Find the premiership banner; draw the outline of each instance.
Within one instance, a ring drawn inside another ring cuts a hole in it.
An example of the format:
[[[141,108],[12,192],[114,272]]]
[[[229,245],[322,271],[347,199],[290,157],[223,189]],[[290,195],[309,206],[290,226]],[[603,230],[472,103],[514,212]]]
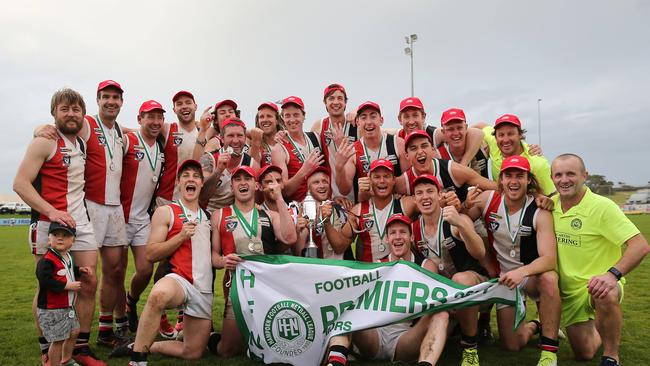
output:
[[[248,256],[237,267],[233,276],[230,294],[238,325],[248,347],[250,357],[260,359],[266,363],[286,363],[294,365],[318,365],[327,348],[328,340],[332,336],[409,320],[430,313],[486,303],[498,303],[517,306],[515,327],[525,317],[525,307],[519,291],[509,289],[493,280],[469,288],[430,272],[411,262],[399,261],[384,263],[366,263],[349,261],[316,259],[291,256],[268,256]]]

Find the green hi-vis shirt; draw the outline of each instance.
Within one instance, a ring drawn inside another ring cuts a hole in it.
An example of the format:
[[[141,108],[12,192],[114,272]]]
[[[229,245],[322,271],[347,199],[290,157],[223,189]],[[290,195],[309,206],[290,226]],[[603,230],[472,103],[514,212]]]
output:
[[[591,277],[605,273],[622,257],[621,245],[640,232],[615,203],[609,199],[593,193],[590,189],[586,187],[586,192],[580,203],[563,214],[558,194],[553,199],[555,205],[553,213],[554,223],[557,242],[559,281],[562,297],[566,298],[585,290],[587,284]],[[625,284],[625,279],[621,278],[621,283]]]
[[[545,157],[536,155],[530,155],[528,151],[528,145],[522,141],[523,151],[521,155],[529,161],[533,173],[537,179],[543,191],[542,193],[547,196],[556,191],[551,177],[551,172],[549,163]],[[484,136],[484,140],[489,148],[489,156],[491,163],[492,179],[496,181],[504,158],[497,145],[496,138],[493,134],[494,130],[493,126],[487,126],[483,128]]]

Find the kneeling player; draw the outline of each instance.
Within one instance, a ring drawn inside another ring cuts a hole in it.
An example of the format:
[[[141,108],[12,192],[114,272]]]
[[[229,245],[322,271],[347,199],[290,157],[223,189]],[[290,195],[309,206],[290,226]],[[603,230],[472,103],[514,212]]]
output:
[[[520,156],[510,156],[503,161],[498,179],[499,191],[485,191],[479,195],[476,205],[469,210],[468,215],[474,219],[484,216],[489,242],[495,250],[500,283],[512,288],[519,287],[532,297],[539,300],[539,311],[541,323],[541,345],[542,353],[538,365],[557,365],[558,334],[560,314],[560,301],[558,285],[558,276],[555,271],[557,260],[556,244],[551,213],[537,207],[533,194],[541,192],[538,182],[531,170],[528,160]],[[499,332],[503,347],[509,350],[519,350],[524,347],[540,326],[536,321],[523,324],[513,331],[512,326],[515,315],[515,307],[497,306],[497,316]]]

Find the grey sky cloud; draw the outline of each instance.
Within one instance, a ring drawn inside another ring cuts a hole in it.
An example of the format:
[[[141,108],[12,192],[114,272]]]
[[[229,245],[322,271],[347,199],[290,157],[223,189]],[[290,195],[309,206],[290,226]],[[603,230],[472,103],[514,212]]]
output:
[[[415,44],[415,90],[425,103],[430,124],[438,125],[441,111],[452,106],[464,108],[471,122],[492,122],[504,112],[520,115],[531,142],[537,142],[537,98],[542,98],[542,144],[548,158],[569,150],[584,155],[590,171],[617,181],[640,184],[650,181],[650,170],[645,160],[650,153],[647,97],[650,93],[650,21],[650,4],[643,1],[462,1],[338,1],[316,2],[292,1],[115,1],[108,3],[89,1],[43,2],[43,1],[2,2],[4,11],[0,14],[0,106],[4,120],[3,152],[0,156],[0,193],[10,193],[12,178],[35,126],[50,121],[49,101],[54,90],[67,85],[84,94],[90,114],[96,111],[94,96],[98,81],[109,78],[120,81],[125,89],[125,103],[118,121],[127,126],[136,126],[135,113],[143,100],[156,99],[171,109],[171,95],[183,88],[195,93],[200,110],[228,96],[240,103],[245,121],[252,121],[258,103],[299,94],[307,105],[308,123],[323,115],[322,90],[329,82],[342,82],[350,92],[349,111],[368,98],[381,103],[387,127],[395,127],[399,101],[410,93],[409,60],[403,53],[405,35],[417,32],[419,39]],[[168,112],[167,121],[176,117]]]

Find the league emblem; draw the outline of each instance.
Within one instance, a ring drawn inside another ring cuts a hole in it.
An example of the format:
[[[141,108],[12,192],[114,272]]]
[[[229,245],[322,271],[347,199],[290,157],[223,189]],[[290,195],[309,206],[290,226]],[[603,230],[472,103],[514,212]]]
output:
[[[181,137],[174,137],[173,142],[174,146],[180,146],[182,144],[183,140]]]
[[[366,230],[370,230],[374,225],[374,220],[370,219],[365,219],[364,222],[364,229]]]
[[[315,234],[319,236],[323,234],[324,230],[324,225],[322,224],[317,224],[315,227]]]
[[[238,222],[236,221],[227,221],[226,224],[226,229],[228,232],[232,232],[236,229]]]
[[[578,218],[576,218],[571,221],[571,226],[574,230],[578,230],[581,229],[582,225],[582,223],[580,219]]]
[[[424,240],[422,240],[417,243],[417,247],[421,254],[426,257],[428,258],[429,256],[429,249],[426,241]]]
[[[100,145],[105,146],[106,144],[106,138],[102,135],[98,135],[97,137]]]
[[[140,161],[144,159],[144,152],[140,151],[136,151],[135,155],[135,159],[138,161]]]
[[[69,167],[71,163],[71,156],[69,155],[64,155],[62,158],[63,165],[66,167]]]
[[[500,225],[499,223],[495,221],[491,221],[489,227],[490,225],[490,230],[493,232],[497,231]]]

